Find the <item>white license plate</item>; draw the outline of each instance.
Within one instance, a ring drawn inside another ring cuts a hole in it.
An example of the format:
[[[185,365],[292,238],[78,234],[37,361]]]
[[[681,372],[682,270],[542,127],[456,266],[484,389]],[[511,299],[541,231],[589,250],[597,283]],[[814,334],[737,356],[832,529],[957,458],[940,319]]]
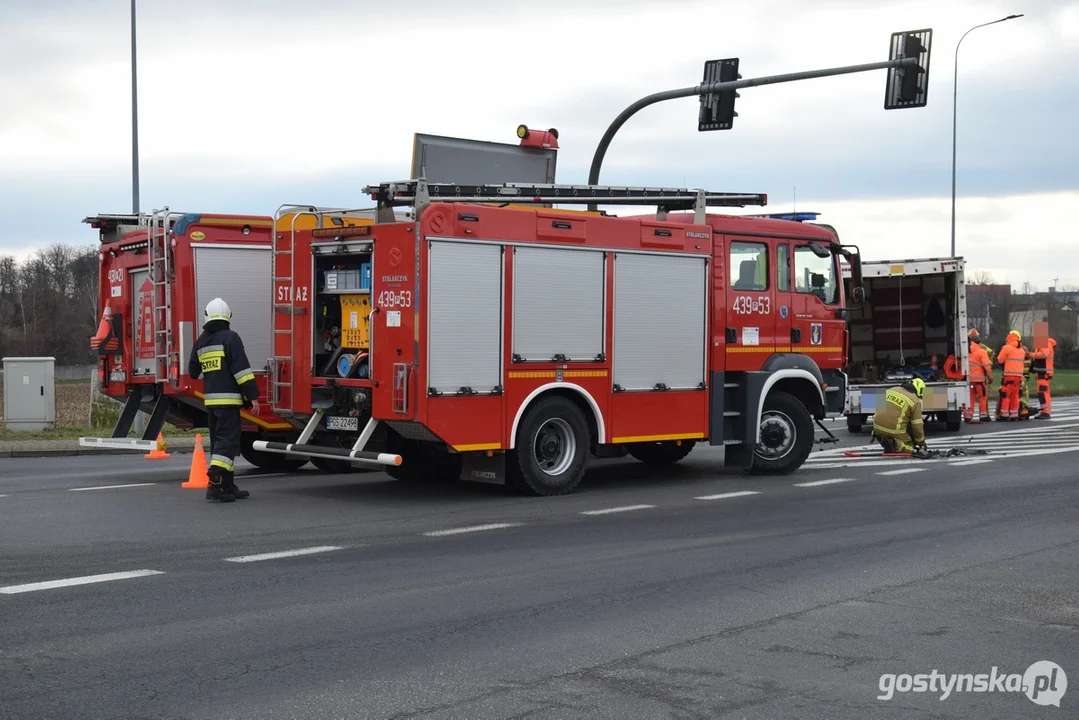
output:
[[[126,380],[126,372],[123,370],[112,370],[109,377],[110,382],[122,382]]]
[[[358,431],[359,418],[349,417],[326,417],[326,428],[329,430]]]

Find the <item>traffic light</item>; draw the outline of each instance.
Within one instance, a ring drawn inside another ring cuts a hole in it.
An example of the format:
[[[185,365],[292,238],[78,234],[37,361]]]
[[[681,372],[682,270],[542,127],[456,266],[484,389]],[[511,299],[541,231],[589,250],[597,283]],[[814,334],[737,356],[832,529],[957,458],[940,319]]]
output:
[[[892,33],[890,45],[890,60],[895,61],[910,58],[916,59],[916,64],[889,68],[887,79],[885,105],[885,110],[923,107],[927,104],[928,78],[932,32],[931,28],[922,30]]]
[[[700,98],[700,105],[698,130],[702,132],[706,131],[730,129],[737,114],[734,110],[735,100],[740,96],[737,91],[729,90],[702,94]],[[743,79],[738,72],[739,58],[731,58],[705,62],[702,85],[718,82],[730,82]]]

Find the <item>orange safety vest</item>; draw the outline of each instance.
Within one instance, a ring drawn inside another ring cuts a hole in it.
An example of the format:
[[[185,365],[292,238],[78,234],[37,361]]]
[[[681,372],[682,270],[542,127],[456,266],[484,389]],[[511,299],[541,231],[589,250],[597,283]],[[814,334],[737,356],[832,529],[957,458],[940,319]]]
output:
[[[969,378],[970,382],[985,382],[988,375],[991,375],[992,367],[988,354],[978,343],[972,342],[970,348],[970,352],[968,357],[969,373]]]
[[[1003,375],[1022,378],[1024,371],[1026,352],[1014,345],[1006,344],[1001,350],[996,360],[1003,365]]]
[[[1033,354],[1033,368],[1036,372],[1043,371],[1052,376],[1054,368],[1054,350],[1050,347],[1037,349]]]

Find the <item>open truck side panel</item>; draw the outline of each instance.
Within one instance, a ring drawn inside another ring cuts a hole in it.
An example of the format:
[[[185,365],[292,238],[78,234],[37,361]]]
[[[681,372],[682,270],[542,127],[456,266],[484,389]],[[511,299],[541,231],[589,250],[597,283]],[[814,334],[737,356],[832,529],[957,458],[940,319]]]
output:
[[[927,420],[944,423],[949,431],[960,430],[963,410],[969,401],[968,370],[968,351],[964,258],[930,258],[862,262],[862,272],[865,301],[849,311],[850,365],[845,369],[850,379],[846,409],[848,430],[859,433],[883,402],[886,391],[910,377],[920,376],[927,384],[923,405]]]

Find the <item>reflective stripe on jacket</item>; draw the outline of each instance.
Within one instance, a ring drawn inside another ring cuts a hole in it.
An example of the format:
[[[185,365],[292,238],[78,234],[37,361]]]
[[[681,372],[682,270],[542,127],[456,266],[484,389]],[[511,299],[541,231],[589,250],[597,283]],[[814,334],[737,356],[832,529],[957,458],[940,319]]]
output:
[[[1033,369],[1040,374],[1047,373],[1051,376],[1054,368],[1054,352],[1052,348],[1038,348],[1033,354]]]
[[[228,323],[221,321],[208,322],[194,345],[189,362],[189,374],[193,379],[204,378],[204,405],[209,406],[242,406],[259,397],[255,376],[249,362],[240,336],[229,328]]]
[[[876,411],[873,419],[874,429],[889,434],[905,434],[909,423],[912,438],[916,444],[924,442],[924,437],[922,411],[922,402],[915,394],[901,387],[889,389],[886,393],[884,406]]]
[[[1005,376],[1023,377],[1026,354],[1022,349],[1010,344],[1006,344],[1001,350],[997,357],[997,361],[1003,365],[1003,372]]]
[[[971,382],[985,382],[988,376],[992,375],[992,366],[988,355],[982,346],[972,342],[968,358],[969,372],[969,378]]]

